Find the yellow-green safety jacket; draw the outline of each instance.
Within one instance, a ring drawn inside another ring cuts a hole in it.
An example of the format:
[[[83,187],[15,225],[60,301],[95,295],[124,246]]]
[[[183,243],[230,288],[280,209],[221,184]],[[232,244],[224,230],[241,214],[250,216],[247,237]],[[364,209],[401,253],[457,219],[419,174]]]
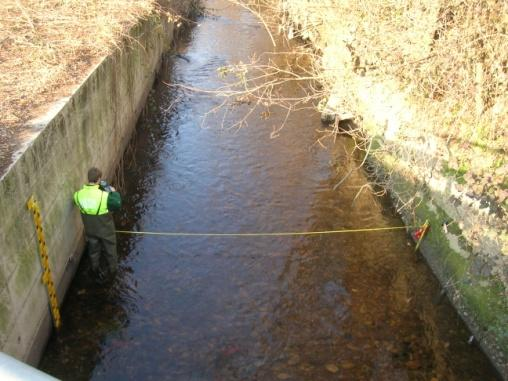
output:
[[[121,205],[121,198],[119,192],[107,192],[102,190],[98,184],[85,184],[82,189],[74,193],[74,202],[79,208],[82,214],[89,215],[100,215],[107,214],[108,212],[120,209]]]
[[[107,192],[100,188],[99,184],[86,184],[79,191],[75,192],[73,198],[75,203],[79,208],[87,237],[93,237],[112,242],[116,242],[114,221],[110,212],[120,209],[121,205],[121,198],[119,192]]]

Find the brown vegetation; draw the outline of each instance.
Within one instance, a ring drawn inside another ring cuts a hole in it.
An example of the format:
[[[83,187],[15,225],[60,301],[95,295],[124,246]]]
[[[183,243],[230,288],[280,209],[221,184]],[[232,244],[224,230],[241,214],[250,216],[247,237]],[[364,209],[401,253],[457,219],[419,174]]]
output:
[[[0,109],[1,118],[0,128],[21,125],[33,116],[32,110],[53,100],[58,96],[62,96],[65,86],[75,84],[84,76],[95,62],[120,44],[127,31],[142,18],[146,17],[155,9],[156,0],[1,0],[0,5]]]
[[[338,90],[330,88],[339,83],[345,107],[356,112],[361,109],[357,91],[372,82],[390,84],[393,91],[405,95],[404,107],[410,106],[415,112],[406,125],[401,125],[397,133],[400,141],[384,145],[382,149],[397,157],[407,158],[413,168],[429,168],[456,176],[459,183],[466,183],[477,197],[487,197],[500,203],[506,209],[507,190],[508,110],[508,3],[503,0],[431,0],[402,2],[394,0],[375,0],[353,1],[325,0],[311,5],[303,0],[282,1],[278,4],[283,13],[307,15],[299,20],[295,34],[312,41],[322,57],[318,62],[316,72],[330,92]],[[427,155],[420,153],[424,140],[437,145],[433,152],[427,150]],[[284,28],[291,33],[294,26],[289,21]],[[431,164],[437,157],[439,163]]]
[[[340,72],[335,79],[355,81],[351,74],[375,76],[382,80],[393,78],[398,81],[402,90],[409,91],[420,105],[435,114],[437,124],[444,127],[436,133],[446,136],[452,135],[463,140],[485,143],[493,148],[506,148],[508,120],[508,3],[503,0],[446,0],[436,1],[432,0],[403,2],[392,0],[347,1],[325,0],[312,5],[302,0],[282,1],[282,10],[312,8],[308,17],[300,23],[298,33],[302,36],[312,36],[314,44],[324,50],[331,45],[344,45],[348,50],[343,57],[338,57],[334,69]],[[329,68],[334,64],[326,61],[324,69]]]

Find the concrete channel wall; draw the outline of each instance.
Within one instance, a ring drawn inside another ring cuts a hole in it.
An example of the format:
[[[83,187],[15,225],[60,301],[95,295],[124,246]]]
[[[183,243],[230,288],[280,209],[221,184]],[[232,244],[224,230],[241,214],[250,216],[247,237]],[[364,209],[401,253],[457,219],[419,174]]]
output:
[[[72,204],[72,193],[85,182],[88,167],[99,166],[106,176],[111,176],[129,140],[161,62],[162,53],[169,48],[175,25],[154,15],[150,19],[142,21],[132,29],[129,45],[102,60],[70,97],[59,101],[51,112],[33,124],[34,135],[11,167],[0,179],[0,350],[28,363],[36,364],[39,360],[51,330],[51,319],[46,289],[41,280],[42,271],[32,214],[27,210],[26,202],[32,194],[39,202],[52,272],[60,303],[73,276],[84,247],[83,230],[78,211]]]

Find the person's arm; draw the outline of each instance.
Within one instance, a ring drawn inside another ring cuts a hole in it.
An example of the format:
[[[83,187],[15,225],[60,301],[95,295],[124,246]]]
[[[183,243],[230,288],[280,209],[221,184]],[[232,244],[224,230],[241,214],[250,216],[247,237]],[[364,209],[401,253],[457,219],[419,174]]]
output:
[[[107,204],[108,211],[116,211],[120,209],[122,204],[122,201],[121,196],[119,192],[114,191],[108,193]]]

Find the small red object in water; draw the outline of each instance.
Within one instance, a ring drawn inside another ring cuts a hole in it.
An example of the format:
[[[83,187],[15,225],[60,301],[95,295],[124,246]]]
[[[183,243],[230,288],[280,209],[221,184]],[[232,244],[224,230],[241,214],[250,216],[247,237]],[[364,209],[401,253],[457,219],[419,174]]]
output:
[[[239,352],[239,348],[235,345],[232,345],[227,347],[222,351],[223,355],[228,356],[230,356],[238,352]]]
[[[413,237],[415,241],[416,239],[416,241],[420,239],[424,231],[424,229],[423,228],[419,228],[413,232]]]

